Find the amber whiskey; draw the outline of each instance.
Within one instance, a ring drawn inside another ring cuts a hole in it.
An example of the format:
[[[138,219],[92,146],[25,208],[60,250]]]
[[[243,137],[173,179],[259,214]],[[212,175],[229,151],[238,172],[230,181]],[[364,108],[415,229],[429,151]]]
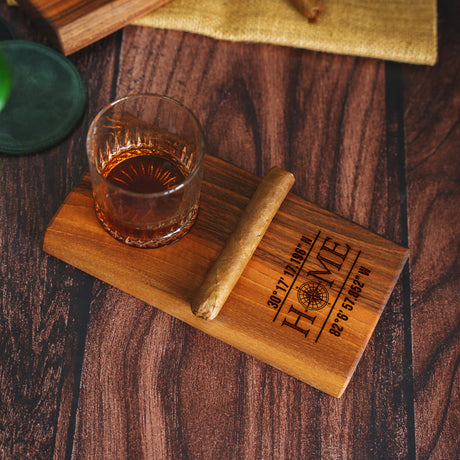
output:
[[[184,235],[194,222],[198,209],[198,203],[187,203],[187,191],[182,185],[190,173],[178,158],[167,150],[154,149],[142,146],[128,148],[120,151],[103,166],[101,174],[107,183],[101,182],[95,195],[95,207],[97,216],[103,226],[111,235],[127,244],[140,247],[155,247],[170,243]]]
[[[105,165],[102,171],[102,176],[119,187],[130,192],[141,193],[145,194],[150,193],[162,192],[173,188],[182,183],[189,174],[184,167],[174,156],[169,153],[144,147],[132,147],[121,152]]]

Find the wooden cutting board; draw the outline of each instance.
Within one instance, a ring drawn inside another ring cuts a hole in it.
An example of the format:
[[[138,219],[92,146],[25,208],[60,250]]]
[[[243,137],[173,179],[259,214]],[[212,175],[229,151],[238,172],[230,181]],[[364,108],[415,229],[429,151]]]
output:
[[[247,172],[211,156],[207,156],[199,216],[191,231],[179,242],[160,249],[137,249],[117,242],[102,229],[94,214],[89,173],[67,198],[47,229],[44,240],[44,250],[70,264],[303,381],[337,398],[343,393],[354,371],[408,256],[408,250],[384,238],[300,198],[292,193],[287,196],[219,315],[210,322],[193,316],[190,307],[191,299],[234,228],[261,179]]]
[[[48,37],[52,45],[58,48],[67,56],[120,29],[133,21],[165,4],[171,0],[17,0],[18,4],[28,13]]]

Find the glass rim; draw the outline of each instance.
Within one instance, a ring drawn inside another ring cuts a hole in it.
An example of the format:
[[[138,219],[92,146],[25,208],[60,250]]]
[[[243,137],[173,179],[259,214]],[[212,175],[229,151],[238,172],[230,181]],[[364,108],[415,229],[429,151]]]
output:
[[[94,138],[95,126],[97,122],[108,110],[126,100],[142,97],[152,98],[166,101],[172,103],[185,111],[192,119],[198,129],[200,136],[200,151],[197,163],[193,172],[186,177],[182,182],[170,189],[158,192],[152,192],[146,193],[130,191],[120,187],[107,179],[97,171],[100,178],[107,186],[114,188],[127,195],[140,198],[163,197],[175,193],[183,188],[194,179],[201,169],[204,158],[205,142],[204,133],[200,123],[192,111],[179,101],[167,96],[155,93],[134,93],[119,98],[113,101],[99,110],[89,126],[86,141],[86,145],[87,155],[89,151],[90,140]]]

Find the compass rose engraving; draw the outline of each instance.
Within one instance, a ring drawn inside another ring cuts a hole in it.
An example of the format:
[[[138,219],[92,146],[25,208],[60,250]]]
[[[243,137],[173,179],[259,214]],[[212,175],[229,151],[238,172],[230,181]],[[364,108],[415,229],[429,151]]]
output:
[[[329,296],[327,289],[320,283],[314,281],[310,281],[303,284],[297,288],[297,296],[299,301],[305,308],[305,310],[313,310],[317,311],[323,308],[328,304]]]

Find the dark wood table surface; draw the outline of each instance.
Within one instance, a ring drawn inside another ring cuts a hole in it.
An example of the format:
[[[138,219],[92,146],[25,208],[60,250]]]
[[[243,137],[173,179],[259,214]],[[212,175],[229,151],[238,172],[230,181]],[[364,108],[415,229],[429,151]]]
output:
[[[130,26],[70,56],[87,86],[88,106],[79,125],[67,139],[45,152],[24,156],[0,155],[0,295],[0,459],[46,458],[245,459],[459,459],[459,234],[460,171],[459,10],[457,1],[439,1],[439,62],[433,68],[260,44],[218,41],[194,34]],[[101,107],[121,95],[142,91],[166,94],[191,107],[207,132],[207,152],[261,176],[276,164],[296,174],[295,193],[410,248],[410,257],[347,390],[340,399],[333,398],[42,252],[42,240],[48,223],[87,169],[85,138],[89,123]],[[1,3],[0,16],[8,21],[17,38],[47,42],[21,11]]]

